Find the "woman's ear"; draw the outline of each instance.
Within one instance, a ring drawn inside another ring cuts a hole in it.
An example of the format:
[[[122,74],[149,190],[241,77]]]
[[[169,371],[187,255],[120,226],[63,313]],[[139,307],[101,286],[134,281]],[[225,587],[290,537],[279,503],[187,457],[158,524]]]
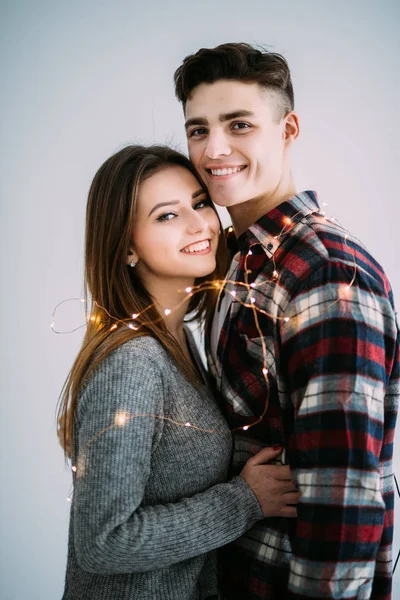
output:
[[[127,254],[126,263],[128,265],[132,267],[133,268],[135,267],[139,259],[137,255],[133,249],[129,249]]]

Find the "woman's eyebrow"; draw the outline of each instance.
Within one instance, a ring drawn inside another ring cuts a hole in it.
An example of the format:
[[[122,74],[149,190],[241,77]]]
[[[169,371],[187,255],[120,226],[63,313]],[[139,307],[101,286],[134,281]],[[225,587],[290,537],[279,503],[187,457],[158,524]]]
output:
[[[159,208],[167,206],[179,204],[181,202],[178,200],[170,200],[172,201],[162,202],[161,202],[155,205],[151,210],[148,216],[150,216]]]
[[[161,202],[155,205],[151,210],[148,216],[150,217],[157,209],[162,207],[179,204],[181,200],[170,200],[172,201]],[[206,195],[206,193],[204,189],[200,188],[192,194],[192,199],[194,199],[202,195]]]

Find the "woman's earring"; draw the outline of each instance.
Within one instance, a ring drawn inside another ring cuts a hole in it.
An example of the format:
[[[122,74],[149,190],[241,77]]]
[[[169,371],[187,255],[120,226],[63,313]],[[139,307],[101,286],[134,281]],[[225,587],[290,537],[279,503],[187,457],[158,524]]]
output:
[[[133,260],[130,262],[130,267],[134,268],[135,267],[137,263]]]

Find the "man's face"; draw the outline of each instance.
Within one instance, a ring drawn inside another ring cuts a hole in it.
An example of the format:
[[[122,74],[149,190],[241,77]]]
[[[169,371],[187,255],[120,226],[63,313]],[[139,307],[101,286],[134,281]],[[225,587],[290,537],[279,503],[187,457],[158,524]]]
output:
[[[214,202],[219,205],[229,207],[251,200],[273,195],[285,183],[285,179],[290,175],[289,154],[289,147],[292,140],[287,134],[286,127],[287,116],[281,117],[278,94],[264,89],[256,83],[249,84],[237,81],[226,81],[222,80],[211,84],[201,84],[195,88],[185,107],[186,128],[190,158],[207,186]]]

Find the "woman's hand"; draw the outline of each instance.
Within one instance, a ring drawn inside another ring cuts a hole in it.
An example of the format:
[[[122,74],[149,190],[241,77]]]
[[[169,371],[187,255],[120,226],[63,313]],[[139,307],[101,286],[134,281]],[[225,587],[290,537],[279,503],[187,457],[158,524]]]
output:
[[[294,505],[298,502],[300,495],[295,486],[292,480],[289,466],[273,465],[264,464],[277,457],[282,450],[281,446],[278,448],[265,448],[249,459],[240,474],[252,490],[260,504],[265,517],[297,517],[297,511]]]

